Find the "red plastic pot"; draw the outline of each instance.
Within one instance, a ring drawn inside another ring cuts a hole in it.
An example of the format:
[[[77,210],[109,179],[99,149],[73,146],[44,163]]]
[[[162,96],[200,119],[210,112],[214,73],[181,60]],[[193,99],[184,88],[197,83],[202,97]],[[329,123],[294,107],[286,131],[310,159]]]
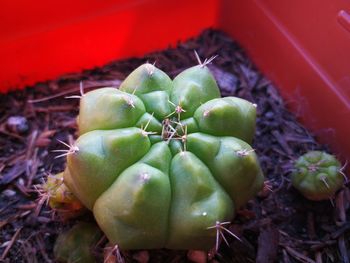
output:
[[[281,93],[290,104],[292,109],[315,134],[325,143],[329,143],[335,152],[339,153],[344,160],[350,157],[350,141],[348,137],[350,133],[350,3],[346,0],[297,0],[291,1],[263,0],[198,0],[188,1],[182,0],[172,1],[150,0],[80,0],[40,1],[18,0],[3,0],[0,4],[0,91],[5,92],[11,89],[19,88],[56,77],[63,74],[102,65],[110,61],[131,56],[141,56],[147,52],[163,48],[196,35],[205,28],[211,27],[223,30],[240,42],[263,72],[279,87]]]

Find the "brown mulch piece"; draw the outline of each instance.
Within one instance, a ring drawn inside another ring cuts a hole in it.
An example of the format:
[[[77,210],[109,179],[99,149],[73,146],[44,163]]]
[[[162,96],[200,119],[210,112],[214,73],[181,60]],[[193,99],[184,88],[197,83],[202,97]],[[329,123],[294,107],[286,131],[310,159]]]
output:
[[[72,225],[75,220],[69,220],[63,223],[44,206],[38,208],[38,194],[34,186],[41,183],[49,173],[56,173],[64,170],[64,158],[55,159],[52,150],[60,147],[58,140],[69,141],[77,136],[75,119],[78,112],[78,100],[63,98],[66,96],[79,94],[79,84],[82,80],[86,90],[107,86],[117,87],[124,78],[135,68],[146,61],[153,62],[172,77],[188,67],[197,64],[193,51],[197,51],[201,58],[208,58],[214,55],[219,55],[210,67],[218,82],[223,96],[238,96],[257,104],[258,115],[256,136],[254,147],[258,155],[266,177],[266,188],[256,199],[249,202],[246,207],[239,211],[229,230],[241,237],[241,242],[228,235],[229,247],[223,241],[217,254],[211,252],[208,259],[212,262],[330,262],[349,262],[350,234],[349,212],[350,194],[349,188],[345,186],[337,195],[333,201],[313,202],[305,199],[291,187],[290,176],[293,161],[300,155],[309,150],[328,150],[326,146],[319,144],[313,135],[308,132],[287,109],[287,103],[283,101],[274,85],[260,73],[239,45],[221,31],[206,30],[199,37],[180,44],[176,47],[149,54],[142,58],[132,58],[111,63],[105,66],[75,74],[63,76],[58,79],[41,83],[23,90],[0,95],[0,261],[9,262],[53,262],[53,245],[58,233]],[[121,255],[128,262],[140,262],[139,256],[152,262],[185,262],[189,260],[186,251],[163,250],[141,251],[122,251]],[[102,254],[101,248],[97,253]]]

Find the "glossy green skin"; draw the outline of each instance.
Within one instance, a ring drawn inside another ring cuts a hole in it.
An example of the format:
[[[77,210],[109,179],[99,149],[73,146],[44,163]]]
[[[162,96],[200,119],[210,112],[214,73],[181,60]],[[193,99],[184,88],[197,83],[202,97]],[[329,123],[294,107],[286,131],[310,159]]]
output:
[[[326,200],[333,197],[336,191],[342,187],[344,180],[343,176],[340,171],[341,165],[339,161],[332,155],[319,151],[311,151],[298,158],[295,164],[295,171],[292,175],[292,184],[297,189],[307,198],[315,201]]]
[[[92,250],[93,247],[98,241],[101,238],[102,234],[100,230],[97,225],[90,223],[80,222],[72,228],[66,232],[60,234],[57,239],[55,243],[54,250],[54,254],[55,258],[58,262],[71,263],[95,263],[96,261],[93,255]]]
[[[187,249],[208,249],[215,245],[216,229],[209,228],[217,222],[231,221],[237,208],[243,205],[261,189],[263,182],[263,176],[256,156],[250,146],[254,135],[256,111],[254,105],[247,101],[233,97],[220,98],[219,90],[213,77],[206,66],[195,66],[179,74],[173,81],[162,71],[149,64],[145,64],[133,71],[121,85],[119,90],[112,88],[104,88],[87,93],[81,99],[78,123],[80,135],[75,144],[80,150],[67,156],[67,168],[64,174],[65,182],[86,207],[92,210],[99,225],[112,244],[117,244],[122,249],[150,249],[154,248]],[[176,131],[176,136],[171,137],[169,131]],[[177,104],[183,109],[175,112]],[[166,125],[171,121],[171,127]]]

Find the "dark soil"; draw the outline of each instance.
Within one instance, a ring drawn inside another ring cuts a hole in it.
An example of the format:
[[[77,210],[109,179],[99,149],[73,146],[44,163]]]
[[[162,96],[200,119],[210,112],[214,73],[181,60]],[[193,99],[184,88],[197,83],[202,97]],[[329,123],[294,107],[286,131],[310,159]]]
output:
[[[198,63],[192,50],[197,50],[201,58],[208,58],[214,55],[219,55],[210,67],[218,82],[223,96],[238,96],[257,104],[258,114],[256,137],[254,147],[260,159],[267,181],[265,190],[254,200],[250,201],[244,209],[240,210],[230,229],[241,238],[241,242],[227,236],[230,246],[222,243],[217,254],[210,253],[211,262],[318,262],[349,262],[350,212],[349,213],[350,192],[348,187],[344,187],[332,201],[314,202],[306,200],[291,187],[290,176],[293,161],[300,155],[307,151],[316,149],[327,150],[326,146],[320,145],[312,135],[298,122],[296,117],[287,110],[287,106],[272,83],[261,74],[237,43],[221,32],[208,29],[197,38],[180,44],[176,47],[146,55],[144,58],[132,58],[111,63],[103,67],[65,76],[18,91],[0,95],[0,259],[6,262],[54,262],[52,248],[58,233],[72,225],[74,219],[63,222],[43,205],[38,204],[38,194],[34,187],[44,180],[48,173],[56,173],[64,169],[64,158],[55,159],[52,150],[62,148],[57,140],[70,141],[76,137],[76,125],[75,120],[78,110],[78,100],[64,98],[65,96],[79,94],[79,82],[82,81],[86,90],[104,86],[117,86],[135,68],[146,61],[152,62],[156,61],[156,65],[173,77],[183,70]],[[190,258],[186,251],[155,250],[151,251],[122,251],[122,256],[126,261],[143,262],[150,256],[149,262],[187,262]],[[101,249],[96,249],[102,259]],[[91,218],[88,214],[82,219]]]

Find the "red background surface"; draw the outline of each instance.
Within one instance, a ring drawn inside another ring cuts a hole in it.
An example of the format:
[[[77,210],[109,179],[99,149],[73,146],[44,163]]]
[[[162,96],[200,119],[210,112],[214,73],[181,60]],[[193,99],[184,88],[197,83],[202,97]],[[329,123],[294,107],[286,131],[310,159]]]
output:
[[[198,34],[204,29],[210,27],[222,29],[240,42],[263,72],[276,83],[285,99],[290,103],[292,109],[315,134],[325,143],[329,143],[334,151],[340,154],[344,160],[350,158],[350,2],[346,0],[295,0],[291,1],[269,0],[194,0],[190,1],[132,0],[77,0],[73,1],[63,0],[57,1],[1,0],[0,5],[0,91],[7,91],[57,77],[63,74],[99,66],[116,59],[142,55],[148,52],[164,48]]]

